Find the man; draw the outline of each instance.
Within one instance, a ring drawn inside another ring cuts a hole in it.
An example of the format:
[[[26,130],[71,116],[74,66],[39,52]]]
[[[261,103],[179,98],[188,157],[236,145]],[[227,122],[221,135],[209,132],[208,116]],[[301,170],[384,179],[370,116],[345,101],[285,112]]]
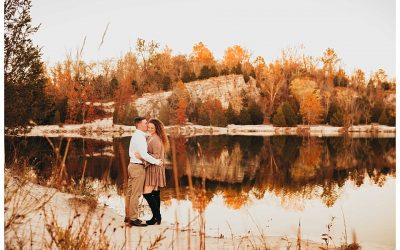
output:
[[[126,213],[125,222],[130,224],[132,226],[148,226],[139,219],[138,209],[139,199],[143,192],[143,188],[145,179],[145,166],[143,161],[135,157],[135,152],[139,153],[142,159],[152,164],[160,165],[164,164],[162,160],[156,159],[147,153],[147,145],[146,136],[145,132],[147,131],[147,120],[142,117],[136,117],[134,121],[136,129],[131,138],[129,149],[130,162],[128,166],[128,188],[126,194]]]

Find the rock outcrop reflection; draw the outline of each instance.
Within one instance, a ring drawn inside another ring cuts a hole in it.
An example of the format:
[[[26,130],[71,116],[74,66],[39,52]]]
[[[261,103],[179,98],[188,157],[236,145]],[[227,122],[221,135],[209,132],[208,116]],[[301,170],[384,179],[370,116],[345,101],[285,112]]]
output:
[[[222,194],[226,206],[237,210],[250,202],[250,195],[262,200],[266,193],[272,193],[281,199],[282,206],[301,209],[302,200],[318,198],[328,207],[333,206],[341,194],[341,190],[347,180],[353,182],[355,186],[361,186],[367,177],[379,186],[383,186],[388,176],[396,176],[395,139],[381,138],[358,138],[336,137],[327,138],[286,136],[263,137],[239,136],[200,136],[191,138],[179,137],[170,137],[174,142],[176,151],[177,173],[173,173],[172,165],[167,165],[167,179],[168,185],[163,194],[167,205],[169,199],[191,199],[194,208],[204,210],[215,195]],[[100,179],[106,185],[117,185],[119,194],[123,193],[123,185],[126,178],[126,164],[128,160],[128,149],[130,138],[114,138],[112,142],[72,138],[66,163],[66,178],[65,185],[78,182],[82,175],[87,179]],[[48,179],[51,173],[52,151],[46,139],[40,137],[30,138],[6,137],[6,161],[10,161],[14,155],[25,155],[37,166],[37,170],[42,180]],[[54,144],[65,144],[62,138],[52,138]],[[189,195],[189,182],[192,183],[193,193]],[[172,156],[170,151],[167,156],[167,161],[172,162]],[[175,185],[179,185],[179,196],[175,191]],[[174,181],[174,175],[178,177],[178,182]],[[86,161],[85,174],[83,166]],[[66,150],[61,145],[61,151]],[[205,192],[202,187],[204,181]]]

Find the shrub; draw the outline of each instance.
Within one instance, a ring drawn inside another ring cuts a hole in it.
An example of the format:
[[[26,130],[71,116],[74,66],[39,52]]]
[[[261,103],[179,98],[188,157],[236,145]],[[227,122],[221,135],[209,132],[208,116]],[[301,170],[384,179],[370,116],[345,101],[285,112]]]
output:
[[[274,126],[277,127],[285,127],[287,126],[284,114],[283,113],[281,106],[280,109],[279,107],[276,113],[273,117],[272,121]]]
[[[229,104],[228,108],[225,113],[226,119],[228,124],[238,124],[238,117],[231,104]]]
[[[287,126],[292,127],[297,126],[299,118],[298,117],[292,107],[288,101],[287,101],[283,103],[282,107],[282,111],[284,115],[286,123]]]
[[[383,125],[387,125],[389,124],[389,120],[386,113],[386,110],[383,110],[381,113],[381,114],[378,121],[380,125],[381,124]]]
[[[248,111],[250,115],[250,119],[252,124],[262,124],[264,119],[264,116],[262,110],[261,112],[261,107],[254,101],[250,101],[250,102],[249,106]]]

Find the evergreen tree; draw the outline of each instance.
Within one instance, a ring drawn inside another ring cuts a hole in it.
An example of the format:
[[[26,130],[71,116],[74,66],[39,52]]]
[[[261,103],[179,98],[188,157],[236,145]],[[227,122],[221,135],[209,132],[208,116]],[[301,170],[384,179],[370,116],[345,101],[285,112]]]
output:
[[[31,24],[30,10],[31,6],[31,0],[6,0],[4,3],[4,77],[5,101],[5,126],[25,126],[31,120],[39,124],[49,121],[49,116],[54,116],[55,110],[54,103],[45,94],[45,85],[47,80],[45,74],[45,68],[41,58],[41,52],[39,46],[34,46],[30,36],[37,32],[39,27],[33,27]]]
[[[242,67],[243,66],[239,63],[234,67],[233,67],[231,71],[233,73],[231,74],[236,74],[238,75],[243,74]]]
[[[228,108],[225,113],[226,119],[228,124],[238,124],[238,118],[236,113],[232,107],[231,102],[228,107]]]
[[[283,103],[282,108],[283,113],[285,117],[285,119],[287,126],[292,127],[297,126],[299,118],[298,117],[294,111],[292,107],[288,101],[287,101]]]
[[[54,122],[52,123],[56,124],[60,124],[61,122],[60,116],[60,112],[57,110],[54,117]]]
[[[200,108],[199,113],[198,124],[201,125],[205,126],[209,126],[210,124],[210,118],[208,112],[205,111],[207,110],[201,109]]]
[[[163,91],[167,91],[171,89],[171,78],[168,76],[164,76],[162,82],[162,87]]]
[[[211,69],[206,65],[204,65],[201,69],[200,74],[198,78],[201,79],[201,80],[210,78],[212,74],[211,71]]]
[[[272,121],[274,126],[277,127],[286,127],[287,125],[285,120],[285,116],[284,115],[281,107],[279,108],[278,109],[276,113],[273,117]]]
[[[379,122],[380,117],[382,113],[384,110],[384,104],[382,100],[377,100],[377,102],[373,105],[372,112],[371,121],[375,123]]]
[[[238,123],[241,125],[247,125],[252,123],[251,118],[249,112],[247,108],[242,108],[239,114],[238,119]]]
[[[109,86],[110,90],[110,93],[111,97],[114,97],[115,92],[118,88],[119,84],[118,80],[114,77],[110,82]]]
[[[329,124],[333,126],[344,126],[344,113],[341,108],[337,108],[335,112],[332,115],[332,117],[330,117],[330,122]]]
[[[262,124],[264,119],[264,115],[262,111],[261,112],[261,108],[255,101],[251,100],[249,106],[248,111],[250,115],[251,124]]]
[[[184,83],[194,81],[197,79],[196,76],[197,75],[193,72],[186,71],[183,73],[182,80]]]
[[[387,125],[389,124],[389,120],[386,113],[386,110],[383,110],[381,113],[381,114],[378,121],[379,123],[379,124],[383,125]]]

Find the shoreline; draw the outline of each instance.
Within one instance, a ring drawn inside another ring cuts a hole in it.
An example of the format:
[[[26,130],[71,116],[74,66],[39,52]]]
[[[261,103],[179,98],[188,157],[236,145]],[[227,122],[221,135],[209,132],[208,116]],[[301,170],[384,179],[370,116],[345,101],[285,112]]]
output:
[[[120,247],[124,245],[129,249],[142,248],[147,248],[157,243],[157,248],[171,248],[172,245],[179,248],[191,248],[196,249],[200,244],[202,236],[197,226],[199,221],[195,220],[188,225],[184,225],[173,221],[164,221],[159,225],[143,227],[126,227],[123,221],[124,217],[119,213],[104,203],[100,202],[94,207],[90,207],[84,202],[75,202],[85,197],[59,191],[56,189],[28,182],[20,186],[19,192],[13,199],[24,199],[28,204],[32,202],[41,202],[43,197],[51,197],[44,205],[43,208],[36,211],[32,211],[20,225],[16,224],[13,231],[5,237],[5,241],[13,244],[12,239],[17,236],[23,239],[28,235],[32,234],[32,247],[40,247],[43,243],[52,241],[46,229],[53,221],[59,230],[63,229],[68,231],[67,227],[71,224],[73,232],[89,222],[88,232],[94,232],[91,230],[104,230],[102,237],[106,237],[110,247]],[[290,244],[295,245],[298,243],[296,238],[291,237],[279,236],[257,235],[249,232],[249,235],[224,235],[216,236],[204,234],[203,243],[206,247],[213,249],[244,247],[262,247],[267,246],[272,249],[280,249]],[[306,248],[310,247],[316,249],[323,246],[323,243],[318,243],[311,240],[301,239],[301,245]],[[9,192],[15,189],[15,185],[19,186],[20,181],[14,177],[9,177],[10,181],[6,187]],[[144,208],[144,217],[150,217],[149,213]],[[52,219],[42,213],[50,214],[54,213]],[[91,241],[95,242],[101,238],[95,236]],[[5,220],[11,215],[5,212]],[[88,222],[83,221],[86,218],[90,218]],[[30,244],[28,238],[26,243]],[[78,212],[80,216],[75,216]]]
[[[396,127],[392,127],[373,123],[374,124],[350,126],[347,130],[343,127],[337,127],[326,125],[299,125],[296,127],[275,127],[272,125],[235,125],[231,124],[225,127],[206,126],[190,124],[186,125],[178,125],[166,126],[167,135],[180,135],[188,137],[207,135],[227,135],[258,136],[304,136],[329,137],[348,136],[354,138],[367,138],[371,137],[384,138],[396,138]],[[17,129],[9,130],[7,135],[12,136],[23,136],[70,137],[105,140],[110,142],[114,138],[131,136],[135,130],[135,126],[118,125],[112,123],[112,117],[107,119],[97,120],[91,123],[81,124],[51,125],[44,125],[29,127],[30,131],[26,133]]]

